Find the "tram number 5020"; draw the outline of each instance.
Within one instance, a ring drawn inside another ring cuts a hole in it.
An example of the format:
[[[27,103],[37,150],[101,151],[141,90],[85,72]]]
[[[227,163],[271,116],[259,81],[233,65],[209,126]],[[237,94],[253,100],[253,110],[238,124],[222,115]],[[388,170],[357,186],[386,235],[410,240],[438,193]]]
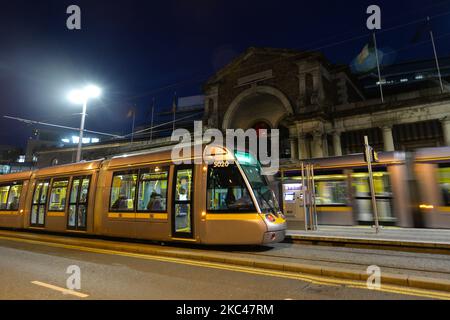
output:
[[[227,161],[215,161],[214,163],[214,167],[217,168],[225,168],[229,167],[230,163]]]

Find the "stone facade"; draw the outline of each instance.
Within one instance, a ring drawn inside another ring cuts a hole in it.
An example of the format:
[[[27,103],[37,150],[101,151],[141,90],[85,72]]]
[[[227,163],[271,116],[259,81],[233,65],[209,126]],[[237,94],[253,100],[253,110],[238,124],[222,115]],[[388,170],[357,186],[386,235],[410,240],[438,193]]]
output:
[[[385,151],[406,150],[415,147],[450,145],[450,94],[440,92],[438,87],[417,91],[408,91],[386,97],[384,104],[378,99],[367,100],[358,83],[346,67],[330,64],[321,53],[266,48],[250,48],[221,70],[207,82],[204,88],[206,95],[204,125],[224,130],[229,128],[246,130],[262,122],[272,129],[286,129],[281,141],[288,146],[292,160],[335,156],[362,151],[363,135],[369,135],[372,144]],[[411,130],[417,133],[417,137],[407,140]]]

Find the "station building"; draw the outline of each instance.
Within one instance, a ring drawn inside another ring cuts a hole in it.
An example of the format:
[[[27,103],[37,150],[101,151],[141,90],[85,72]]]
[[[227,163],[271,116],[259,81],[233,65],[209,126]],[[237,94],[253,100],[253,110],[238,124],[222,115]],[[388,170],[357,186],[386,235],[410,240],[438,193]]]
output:
[[[331,64],[321,53],[268,48],[250,48],[213,76],[205,85],[205,108],[204,121],[207,126],[220,129],[253,128],[279,129],[281,136],[281,156],[295,160],[329,157],[363,152],[363,136],[368,135],[371,144],[379,151],[409,151],[417,148],[450,145],[450,91],[441,92],[435,65],[430,61],[398,65],[386,68],[382,81],[385,97],[382,103],[378,91],[378,75],[370,73],[356,79],[347,66]],[[443,65],[444,89],[447,89],[448,64]]]

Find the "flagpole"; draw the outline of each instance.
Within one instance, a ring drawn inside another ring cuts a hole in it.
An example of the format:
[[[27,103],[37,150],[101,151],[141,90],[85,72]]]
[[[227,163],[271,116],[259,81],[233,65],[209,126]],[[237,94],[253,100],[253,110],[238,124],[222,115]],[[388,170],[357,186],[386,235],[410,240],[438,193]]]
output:
[[[133,143],[134,139],[135,123],[135,110],[133,107],[132,111],[133,115],[132,128],[131,143]]]
[[[432,30],[430,25],[430,31],[429,29],[432,44],[433,48],[436,65],[437,70],[441,89],[441,93],[444,93],[444,87],[443,85],[441,72],[439,62],[436,48],[433,31]],[[430,20],[430,19],[428,15],[427,20],[428,24]]]
[[[155,102],[155,98],[153,98],[152,111],[151,122],[150,139],[151,143],[153,139],[153,134],[154,118],[154,114]]]
[[[373,34],[373,39],[375,51],[376,60],[377,64],[378,75],[379,79],[379,84],[380,90],[381,102],[384,103],[384,97],[382,85],[381,72],[380,68],[379,57],[378,53],[376,35],[374,31]]]
[[[177,94],[175,91],[175,94],[173,104],[173,133],[175,130],[176,114],[176,100]]]

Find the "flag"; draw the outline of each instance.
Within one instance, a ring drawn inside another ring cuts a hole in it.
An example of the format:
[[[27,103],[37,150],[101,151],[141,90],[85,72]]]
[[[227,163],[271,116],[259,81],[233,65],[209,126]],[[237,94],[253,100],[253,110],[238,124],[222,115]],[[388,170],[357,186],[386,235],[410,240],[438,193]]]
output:
[[[377,68],[377,63],[375,47],[373,36],[370,36],[370,38],[364,46],[359,54],[352,61],[350,66],[353,72],[359,74],[370,72]],[[381,50],[377,50],[380,64],[384,56]]]
[[[131,118],[131,117],[135,116],[136,112],[135,108],[130,108],[127,114],[127,118]]]
[[[370,40],[364,47],[360,53],[357,57],[357,63],[361,65],[365,63],[372,54],[374,54],[375,50],[375,46],[374,45],[373,40]]]

